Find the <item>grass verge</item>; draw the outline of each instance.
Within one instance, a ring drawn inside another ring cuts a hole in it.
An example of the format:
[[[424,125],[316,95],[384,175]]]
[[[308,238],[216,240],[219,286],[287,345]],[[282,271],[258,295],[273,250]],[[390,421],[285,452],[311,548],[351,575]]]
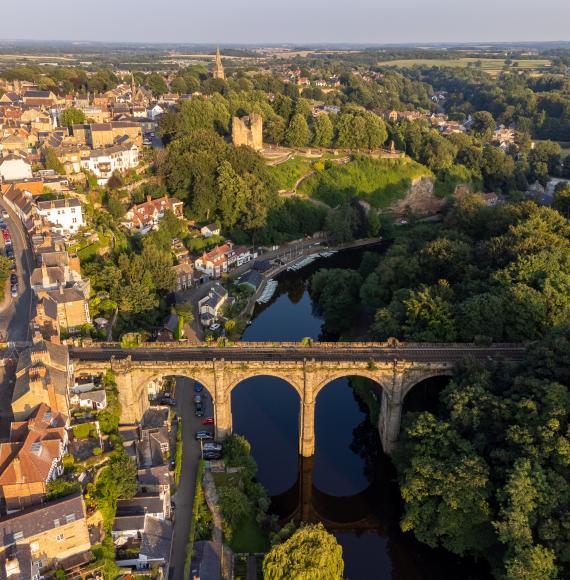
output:
[[[200,504],[205,501],[201,484],[205,465],[203,460],[200,458],[196,474],[195,492],[193,508],[192,520],[186,548],[186,555],[184,569],[184,578],[189,578],[192,558],[193,554],[193,549],[196,533],[199,508]]]

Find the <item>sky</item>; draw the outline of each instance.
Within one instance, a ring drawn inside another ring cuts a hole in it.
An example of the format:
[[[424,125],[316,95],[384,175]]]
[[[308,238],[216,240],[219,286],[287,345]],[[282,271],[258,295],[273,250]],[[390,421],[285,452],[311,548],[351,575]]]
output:
[[[172,42],[237,44],[346,42],[367,44],[441,42],[531,41],[570,40],[570,0],[382,0],[118,0],[27,0],[22,3],[3,0],[0,23],[0,39],[123,41],[146,42]]]

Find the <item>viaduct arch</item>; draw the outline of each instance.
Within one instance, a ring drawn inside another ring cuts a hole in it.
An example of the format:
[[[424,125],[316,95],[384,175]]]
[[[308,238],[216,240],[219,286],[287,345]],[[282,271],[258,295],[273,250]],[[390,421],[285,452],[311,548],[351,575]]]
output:
[[[419,382],[437,376],[451,376],[456,363],[467,357],[486,360],[502,357],[517,361],[523,359],[525,350],[523,346],[502,344],[484,348],[469,344],[402,344],[392,341],[385,343],[319,343],[309,346],[293,343],[240,343],[226,347],[206,345],[150,344],[140,348],[124,349],[117,345],[105,345],[87,348],[70,348],[70,354],[75,374],[97,374],[112,370],[116,379],[122,410],[122,423],[138,423],[149,405],[147,391],[149,382],[159,377],[178,375],[188,377],[202,384],[211,394],[214,407],[217,438],[222,439],[232,431],[231,392],[240,382],[256,376],[265,375],[281,378],[295,389],[300,398],[299,452],[304,457],[312,457],[315,449],[314,425],[316,397],[323,388],[335,379],[352,376],[362,376],[377,382],[382,387],[382,401],[378,427],[383,449],[388,455],[394,450],[399,435],[403,401],[407,393]]]

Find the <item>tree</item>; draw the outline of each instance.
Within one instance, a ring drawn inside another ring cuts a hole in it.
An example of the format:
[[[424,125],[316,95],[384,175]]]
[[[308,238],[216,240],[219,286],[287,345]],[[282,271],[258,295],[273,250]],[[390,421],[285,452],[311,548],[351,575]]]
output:
[[[219,206],[223,221],[224,227],[231,228],[235,225],[240,216],[243,212],[245,207],[247,196],[247,187],[244,181],[234,170],[230,162],[226,160],[220,166],[218,170],[217,185],[220,197]]]
[[[60,118],[61,125],[68,128],[74,125],[81,124],[85,123],[85,115],[83,111],[76,108],[71,107],[66,109],[61,113]]]
[[[449,424],[439,422],[431,413],[422,413],[406,427],[395,456],[395,462],[398,468],[402,495],[406,504],[401,526],[403,531],[413,531],[417,538],[433,547],[440,545],[453,552],[460,555],[473,550],[481,551],[491,545],[493,538],[490,516],[489,495],[489,470],[483,459],[477,456],[470,443],[459,436]]]
[[[472,130],[474,135],[483,141],[490,141],[496,128],[496,124],[492,114],[487,111],[478,111],[472,115]]]
[[[304,147],[308,145],[310,137],[310,131],[305,117],[299,114],[295,114],[291,119],[285,135],[287,144],[292,147]]]
[[[168,251],[162,251],[151,243],[145,243],[141,255],[141,263],[144,267],[145,271],[149,273],[152,280],[153,287],[159,291],[167,292],[175,290],[177,286],[176,274],[172,267],[172,254]]]
[[[177,76],[179,77],[174,78],[170,86],[171,91],[180,95],[188,93],[188,86],[186,80],[181,76]]]
[[[333,535],[327,532],[322,524],[301,526],[286,542],[274,546],[265,556],[263,562],[263,576],[268,580],[339,580],[343,579],[344,565],[342,557],[342,548],[338,543]]]
[[[554,193],[552,207],[561,213],[565,217],[570,220],[570,185],[567,184],[562,187],[557,187]]]
[[[265,121],[264,126],[264,137],[267,142],[279,145],[283,142],[285,138],[286,126],[285,122],[281,116],[277,115],[272,115]]]
[[[237,487],[231,486],[224,486],[219,489],[219,503],[222,514],[224,518],[232,530],[238,528],[250,511],[251,507],[250,501],[243,491]]]
[[[313,145],[320,147],[330,147],[333,139],[333,125],[328,114],[324,113],[317,115],[313,123]]]
[[[115,220],[121,219],[125,214],[125,209],[122,203],[119,198],[115,195],[109,195],[108,198],[107,205],[109,212]]]
[[[45,153],[44,160],[46,169],[50,169],[54,171],[60,175],[66,175],[65,169],[63,165],[58,158],[55,151],[51,148],[48,148]]]
[[[321,269],[312,276],[310,285],[311,295],[324,315],[326,327],[333,332],[340,332],[349,328],[359,307],[360,288],[362,284],[362,279],[358,272],[342,269]]]
[[[151,73],[146,80],[146,84],[153,94],[154,97],[158,97],[163,94],[168,92],[168,87],[163,77],[157,73]]]

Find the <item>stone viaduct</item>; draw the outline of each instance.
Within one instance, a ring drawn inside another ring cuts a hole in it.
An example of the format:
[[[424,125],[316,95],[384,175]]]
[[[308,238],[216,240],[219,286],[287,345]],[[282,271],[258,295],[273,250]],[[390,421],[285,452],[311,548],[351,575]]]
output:
[[[438,376],[451,376],[457,363],[469,357],[484,361],[501,358],[517,361],[524,357],[525,348],[521,345],[497,344],[487,347],[479,347],[472,344],[421,344],[401,343],[391,340],[385,343],[316,343],[306,346],[300,343],[239,343],[229,346],[178,344],[148,344],[138,348],[124,349],[112,343],[83,348],[70,348],[70,356],[76,376],[111,371],[115,374],[122,410],[122,423],[138,423],[149,406],[148,386],[151,381],[168,376],[185,376],[202,384],[210,393],[214,406],[217,438],[223,439],[232,429],[231,393],[236,386],[248,378],[264,375],[281,378],[292,386],[300,397],[299,453],[305,457],[312,457],[315,449],[314,417],[316,400],[320,391],[335,379],[353,376],[365,377],[379,384],[382,390],[381,410],[378,427],[383,448],[386,453],[392,453],[398,439],[403,403],[408,392],[421,381]]]

